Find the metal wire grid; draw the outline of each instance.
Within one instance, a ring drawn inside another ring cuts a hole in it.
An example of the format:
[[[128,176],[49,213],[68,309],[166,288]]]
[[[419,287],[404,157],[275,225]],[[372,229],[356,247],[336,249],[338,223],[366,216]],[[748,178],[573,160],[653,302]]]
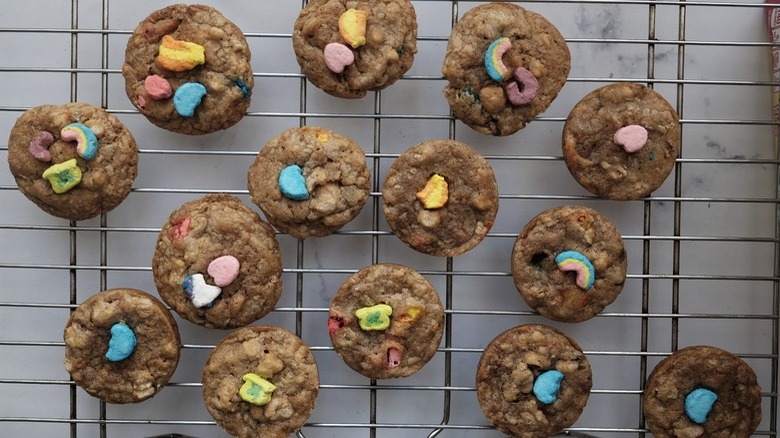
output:
[[[641,324],[639,344],[634,350],[585,349],[590,358],[610,360],[631,357],[638,368],[638,385],[631,389],[609,389],[608,385],[594,388],[593,395],[606,398],[608,404],[620,403],[621,397],[639,398],[653,363],[677,349],[685,321],[712,320],[714,324],[727,320],[762,321],[771,325],[767,352],[739,351],[743,358],[771,364],[758,373],[771,384],[763,389],[765,420],[756,435],[777,436],[778,403],[778,337],[780,317],[780,206],[777,189],[772,197],[730,196],[684,196],[682,173],[688,166],[711,166],[736,165],[750,173],[751,166],[771,166],[779,188],[777,151],[773,158],[687,158],[685,144],[675,167],[673,196],[654,196],[635,203],[634,207],[642,210],[642,233],[622,236],[626,242],[641,245],[641,272],[631,272],[628,279],[641,283],[641,312],[607,312],[597,318],[607,321],[634,320]],[[419,272],[439,280],[446,307],[446,327],[434,381],[417,384],[371,381],[364,384],[322,382],[322,390],[344,394],[354,391],[368,400],[368,408],[346,421],[314,420],[303,429],[311,436],[324,436],[325,431],[336,430],[341,436],[356,431],[372,437],[390,433],[414,436],[474,436],[492,433],[484,421],[463,422],[452,416],[452,398],[461,394],[472,396],[473,386],[453,384],[453,364],[479,355],[482,345],[461,347],[454,344],[455,318],[468,317],[483,320],[510,316],[522,322],[535,314],[526,310],[467,309],[456,306],[455,285],[473,278],[509,277],[503,266],[486,269],[455,269],[456,261],[448,257],[442,264]],[[745,125],[756,128],[776,124],[771,120],[686,119],[683,98],[688,85],[763,87],[769,92],[772,81],[695,80],[685,79],[686,49],[693,47],[770,47],[766,42],[694,41],[686,40],[686,18],[705,7],[727,8],[737,14],[760,4],[670,1],[547,0],[544,4],[577,5],[634,5],[648,8],[647,39],[597,38],[567,38],[568,44],[603,44],[646,47],[647,76],[641,82],[675,87],[676,107],[685,126]],[[101,291],[109,286],[108,273],[150,272],[147,265],[116,265],[108,262],[109,247],[121,234],[154,239],[160,228],[109,224],[109,215],[103,214],[94,225],[71,224],[1,223],[0,230],[25,234],[68,233],[68,263],[50,264],[0,262],[4,273],[32,270],[45,274],[68,273],[69,301],[60,303],[10,301],[0,297],[0,315],[29,309],[38,314],[50,309],[71,310],[87,296],[78,292],[80,279],[96,273]],[[373,144],[365,147],[373,177],[373,190],[366,208],[371,218],[359,228],[338,232],[369,243],[371,264],[383,261],[381,245],[393,237],[381,223],[381,170],[399,154],[384,151],[383,123],[390,120],[440,120],[448,123],[449,138],[459,138],[464,131],[448,114],[407,114],[383,112],[383,91],[373,94],[373,111],[341,113],[309,110],[309,85],[299,72],[274,73],[261,71],[254,74],[258,81],[291,78],[300,80],[298,111],[250,111],[248,118],[289,118],[304,126],[313,119],[364,120],[372,122]],[[127,116],[137,112],[109,106],[109,79],[121,72],[109,66],[109,38],[126,38],[133,30],[110,28],[110,4],[120,0],[100,0],[102,22],[100,29],[79,27],[80,0],[70,0],[70,28],[0,28],[0,36],[19,33],[54,34],[70,40],[70,68],[0,66],[0,77],[14,73],[48,73],[69,75],[71,102],[80,99],[79,76],[100,75],[100,105],[114,113]],[[0,377],[0,394],[10,387],[66,387],[69,416],[49,416],[44,412],[22,417],[0,413],[0,423],[54,424],[67,426],[70,436],[109,436],[110,427],[153,425],[205,436],[215,433],[214,422],[207,416],[186,420],[145,418],[146,410],[138,416],[107,415],[107,405],[99,403],[96,411],[77,409],[85,397],[69,379],[19,378],[13,373]],[[703,242],[772,245],[773,271],[770,275],[686,274],[681,268],[683,244]],[[681,312],[681,283],[686,281],[767,284],[772,289],[771,307],[761,314]],[[769,206],[775,223],[774,235],[700,236],[683,233],[683,209],[701,203],[740,207]],[[322,317],[328,309],[305,305],[310,275],[348,275],[358,268],[312,268],[307,261],[308,241],[291,243],[295,259],[285,260],[284,273],[294,286],[294,305],[278,307],[272,314],[286,316],[297,334],[304,336],[306,318]],[[436,411],[441,413],[440,421],[413,423],[381,421],[384,404],[378,399],[389,392],[433,393],[440,397]],[[644,436],[647,431],[639,408],[633,428],[604,423],[570,429],[566,433],[578,437],[599,434]],[[511,188],[501,187],[501,205],[517,201],[571,203],[594,201],[592,197],[572,194],[514,193]],[[211,159],[234,156],[251,158],[256,153],[223,149],[141,149],[142,156],[185,155]],[[61,339],[38,341],[0,336],[0,350],[4,356],[25,349],[63,350]],[[156,197],[224,192],[245,196],[246,190],[184,189],[172,187],[135,187],[132,192]],[[100,35],[102,51],[99,68],[84,68],[79,58],[79,40],[89,35]],[[656,79],[656,49],[669,45],[677,50],[675,79]],[[677,39],[660,40],[655,35],[658,23],[658,7],[677,8]],[[534,164],[561,161],[558,155],[488,155],[494,165],[502,162]],[[99,253],[95,263],[79,262],[79,244],[89,232],[99,235]],[[652,229],[652,218],[664,203],[671,204],[671,234],[660,234]],[[416,5],[431,3],[456,21],[462,4],[475,3],[446,0],[417,0]],[[663,282],[664,295],[671,299],[671,312],[650,312],[656,282]],[[653,349],[656,322],[669,323],[669,349]],[[665,245],[661,256],[672,263],[672,273],[653,273],[650,262],[659,255],[655,243]],[[265,33],[262,29],[244,29],[249,39],[290,39],[290,34]],[[570,83],[611,82],[637,79],[586,76],[569,78]],[[187,389],[189,395],[200,392],[199,381],[174,381],[168,386]],[[215,343],[198,340],[183,345],[184,351],[209,351]],[[5,104],[0,107],[0,114],[15,117],[28,108]],[[493,231],[487,238],[512,243],[517,233]],[[441,81],[440,75],[408,75],[400,81]],[[444,42],[448,36],[422,33],[419,41]],[[318,358],[332,349],[328,343],[311,346]],[[8,197],[17,187],[11,184],[0,186],[0,195]],[[564,118],[542,115],[535,124],[545,121],[560,124]]]

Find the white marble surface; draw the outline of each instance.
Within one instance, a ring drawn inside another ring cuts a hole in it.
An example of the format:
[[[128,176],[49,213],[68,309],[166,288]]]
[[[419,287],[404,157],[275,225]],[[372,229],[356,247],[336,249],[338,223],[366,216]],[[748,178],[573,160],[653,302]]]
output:
[[[327,126],[354,138],[369,152],[380,151],[381,158],[368,158],[381,183],[394,155],[424,139],[453,136],[488,156],[497,174],[502,205],[491,235],[477,248],[453,260],[454,275],[445,276],[446,260],[416,253],[386,233],[376,237],[377,260],[403,263],[419,270],[445,295],[451,277],[452,325],[451,424],[467,427],[446,429],[440,437],[501,437],[487,426],[472,391],[479,352],[498,332],[526,322],[550,323],[539,317],[516,313],[529,311],[508,276],[510,251],[516,235],[529,219],[549,206],[578,202],[598,209],[614,221],[626,239],[630,273],[623,294],[600,317],[577,325],[553,324],[577,339],[589,355],[594,371],[594,393],[575,427],[597,436],[637,436],[642,357],[647,357],[647,372],[676,345],[712,344],[748,357],[765,392],[770,392],[772,343],[774,279],[778,165],[772,139],[769,85],[769,66],[762,10],[749,1],[742,7],[702,3],[685,7],[667,3],[653,7],[655,36],[651,71],[649,67],[650,5],[591,2],[525,3],[525,7],[544,14],[570,42],[572,65],[571,78],[549,110],[524,130],[505,138],[486,137],[448,119],[440,67],[451,25],[453,1],[413,1],[420,24],[419,52],[407,77],[381,93],[380,119],[371,118],[378,104],[373,96],[357,101],[339,100],[308,85],[306,99],[307,124]],[[7,167],[0,172],[0,348],[0,436],[68,436],[68,421],[32,422],[30,418],[68,419],[70,414],[68,376],[62,366],[62,329],[68,315],[69,291],[73,283],[80,302],[102,287],[129,286],[155,292],[149,265],[158,229],[175,207],[208,191],[230,191],[246,197],[246,170],[264,141],[301,121],[300,79],[289,36],[302,2],[283,0],[206,0],[248,33],[256,82],[249,117],[224,132],[192,138],[156,128],[135,112],[124,94],[120,69],[129,30],[161,3],[150,0],[108,0],[108,69],[106,90],[101,89],[101,34],[78,33],[78,69],[75,94],[71,94],[71,37],[65,32],[7,32],[10,28],[69,29],[71,2],[34,0],[0,3],[0,159],[7,156],[7,133],[23,109],[36,105],[80,100],[114,110],[136,137],[141,148],[140,173],[129,198],[106,217],[107,268],[101,276],[99,218],[79,223],[73,241],[67,222],[44,214],[18,192]],[[562,123],[572,106],[589,91],[614,79],[646,82],[653,77],[656,89],[678,108],[684,122],[682,156],[677,170],[650,201],[617,202],[592,199],[573,181],[559,155]],[[316,349],[323,387],[312,423],[368,423],[369,390],[335,389],[326,385],[364,385],[369,382],[346,367],[329,348],[324,309],[346,273],[372,263],[372,236],[365,234],[339,235],[305,241],[302,267],[327,272],[302,274],[303,307],[302,338]],[[177,318],[185,345],[173,385],[140,405],[106,407],[108,420],[170,420],[186,424],[108,424],[108,437],[143,437],[173,432],[203,437],[223,437],[223,432],[211,423],[200,396],[200,372],[209,350],[226,332],[204,329]],[[377,421],[382,424],[433,425],[442,421],[444,392],[437,390],[378,390]],[[421,372],[407,379],[379,383],[383,386],[442,386],[445,378],[445,352],[440,352]],[[98,436],[99,403],[77,389],[78,437]],[[101,29],[101,0],[79,0],[79,28]],[[365,427],[306,427],[306,437],[368,437]],[[344,230],[371,230],[378,197],[371,197],[362,214]],[[285,269],[296,268],[297,244],[290,236],[279,236]],[[271,313],[259,323],[295,329],[295,313],[284,311]],[[280,308],[295,306],[296,275],[287,270]],[[427,436],[431,429],[380,429],[377,437]],[[680,318],[676,338],[671,316],[674,290],[678,290],[680,314],[721,316]],[[648,297],[647,352],[641,354],[643,285]],[[769,429],[769,397],[764,397],[761,432]],[[78,258],[74,278],[68,268],[72,246]],[[683,11],[686,44],[677,43]],[[459,15],[478,2],[456,2]],[[677,206],[681,239],[673,239]],[[646,213],[650,238],[643,239]],[[378,230],[389,230],[380,214]],[[674,271],[675,253],[679,253],[679,271]],[[498,316],[481,311],[507,311]],[[674,202],[676,184],[681,198]]]

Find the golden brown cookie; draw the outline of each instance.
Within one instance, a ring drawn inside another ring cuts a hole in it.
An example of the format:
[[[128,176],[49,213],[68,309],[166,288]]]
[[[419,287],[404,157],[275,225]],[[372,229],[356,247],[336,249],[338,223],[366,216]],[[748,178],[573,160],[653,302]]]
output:
[[[210,354],[202,374],[203,396],[206,407],[219,426],[232,435],[241,438],[257,437],[270,438],[285,438],[303,426],[314,408],[318,396],[319,378],[316,362],[308,347],[299,337],[284,329],[277,327],[254,326],[240,329],[225,337]]]
[[[77,384],[91,395],[109,403],[135,403],[152,397],[162,389],[175,371],[179,360],[181,343],[177,326],[170,312],[156,299],[143,291],[126,288],[121,288],[100,292],[90,297],[77,307],[71,315],[64,330],[65,352],[65,368]]]
[[[274,230],[239,199],[227,194],[213,194],[184,204],[170,215],[159,234],[152,262],[154,280],[161,298],[181,316],[189,321],[206,327],[228,329],[247,325],[269,313],[279,300],[282,291],[281,272],[281,258]]]
[[[404,242],[419,252],[439,256],[457,256],[476,246],[487,234],[494,222],[499,203],[497,183],[492,168],[485,158],[465,144],[454,140],[437,139],[422,142],[401,154],[391,166],[387,173],[383,188],[384,213],[391,230]]]
[[[618,200],[630,200],[647,196],[661,185],[671,172],[680,151],[681,133],[679,118],[675,110],[660,94],[645,86],[633,83],[617,83],[598,88],[584,97],[570,112],[563,130],[563,157],[570,172],[577,182],[589,191],[602,198]]]
[[[376,379],[406,377],[418,371],[434,356],[441,340],[444,327],[444,311],[437,292],[423,276],[408,267],[395,264],[376,264],[359,270],[343,283],[331,301],[328,322],[328,331],[335,350],[350,368],[367,377]]]
[[[38,106],[27,111],[18,118],[10,134],[8,150],[8,164],[21,192],[46,212],[55,216],[73,220],[82,220],[91,218],[115,208],[128,196],[138,171],[138,149],[133,136],[117,118],[100,108],[84,103],[71,103],[60,106],[52,105]]]
[[[448,82],[443,92],[455,117],[480,133],[503,136],[511,134],[522,128],[537,115],[545,111],[556,97],[566,81],[570,68],[570,54],[564,38],[554,26],[542,16],[514,4],[494,2],[478,6],[466,12],[454,27],[449,40],[442,70]]]
[[[315,236],[324,236],[335,232],[359,214],[370,192],[370,176],[363,150],[352,139],[325,128],[317,127],[290,128],[268,141],[258,154],[248,173],[248,186],[251,199],[262,210],[269,222],[281,231],[286,232],[299,239]]]
[[[663,360],[654,368],[647,381],[643,398],[643,411],[649,428],[654,436],[661,438],[672,437],[690,438],[701,437],[725,437],[746,438],[752,435],[761,421],[761,392],[755,373],[749,365],[738,357],[722,349],[706,346],[694,346],[679,350]]]
[[[549,319],[565,322],[582,322],[595,316],[616,299],[624,285],[627,269],[627,256],[620,233],[608,219],[591,208],[579,206],[560,206],[542,212],[527,224],[516,239],[512,252],[511,267],[515,284],[528,305]]]
[[[376,91],[386,88],[400,78],[411,66],[416,52],[417,23],[415,10],[409,0],[311,0],[306,5],[295,22],[292,39],[297,60],[306,76],[315,86],[332,95],[345,98],[361,98],[369,91]]]
[[[542,325],[523,325],[506,331],[493,339],[485,349],[479,361],[476,376],[476,387],[478,400],[484,414],[494,427],[504,433],[517,438],[547,438],[572,425],[579,417],[587,402],[592,384],[592,374],[589,361],[575,341],[556,329]]]
[[[212,7],[201,5],[174,4],[154,12],[140,23],[128,41],[122,70],[127,96],[144,116],[157,126],[172,131],[187,134],[203,134],[227,128],[238,122],[244,115],[249,105],[254,81],[250,64],[251,52],[243,34],[237,26]]]

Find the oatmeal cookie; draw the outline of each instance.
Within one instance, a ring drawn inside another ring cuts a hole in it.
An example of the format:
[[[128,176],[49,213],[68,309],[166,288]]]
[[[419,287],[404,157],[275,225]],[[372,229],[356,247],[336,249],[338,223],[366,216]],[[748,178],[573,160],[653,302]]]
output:
[[[241,119],[249,106],[254,81],[250,64],[251,52],[243,34],[237,26],[212,7],[201,5],[174,4],[154,12],[141,22],[128,40],[122,72],[127,96],[145,117],[159,127],[184,134],[205,134],[230,127]]]
[[[434,356],[442,337],[444,326],[444,311],[437,292],[423,276],[408,267],[394,264],[376,264],[362,269],[345,281],[334,296],[330,305],[328,324],[328,331],[335,350],[350,368],[367,377],[378,379],[405,377],[417,372]]]
[[[448,43],[442,71],[448,82],[443,92],[455,116],[476,131],[486,134],[501,136],[509,135],[521,129],[537,115],[545,111],[556,97],[566,81],[570,70],[570,53],[565,40],[556,28],[542,16],[514,4],[494,2],[478,6],[466,12],[454,27]]]
[[[681,133],[678,115],[675,110],[660,94],[645,86],[633,83],[617,83],[598,88],[584,97],[573,109],[568,117],[563,130],[563,158],[574,179],[587,190],[602,198],[617,200],[629,200],[645,197],[662,185],[672,170],[680,151]]]
[[[388,170],[383,189],[384,214],[391,229],[404,242],[419,252],[439,256],[454,256],[462,254],[477,245],[486,235],[494,223],[498,208],[498,189],[494,173],[489,163],[478,153],[463,143],[452,140],[437,139],[425,141],[409,149],[400,155]]]
[[[718,348],[706,346],[694,346],[679,350],[658,364],[648,378],[643,397],[643,411],[649,428],[654,436],[661,438],[732,437],[746,438],[752,435],[761,421],[761,392],[756,375],[748,364],[733,354]]]
[[[369,91],[376,91],[386,88],[400,78],[411,66],[416,52],[417,23],[415,10],[409,0],[310,0],[295,21],[292,39],[297,60],[307,78],[317,87],[334,96],[345,98],[361,98]]]
[[[128,196],[138,171],[138,150],[136,142],[132,135],[118,119],[104,110],[85,103],[71,103],[63,105],[45,105],[32,108],[19,117],[11,131],[8,147],[8,163],[20,191],[28,198],[49,214],[71,220],[82,220],[91,218],[115,208]]]
[[[484,414],[494,427],[504,433],[517,438],[547,438],[572,425],[579,417],[587,402],[592,385],[592,374],[589,362],[577,343],[560,331],[544,325],[523,325],[506,331],[493,339],[485,349],[479,361],[476,377],[477,398]]]
[[[218,344],[209,357],[202,374],[203,396],[207,410],[221,427],[234,436],[241,438],[257,437],[270,438],[285,438],[303,426],[314,408],[318,394],[319,377],[316,363],[307,345],[293,333],[278,327],[253,326],[240,329],[227,336]]]
[[[140,290],[122,288],[99,292],[86,300],[73,311],[64,330],[65,352],[64,366],[66,370],[78,385],[91,395],[109,403],[135,403],[152,397],[164,387],[176,369],[180,355],[181,343],[177,326],[171,314],[157,299]]]
[[[251,199],[262,210],[269,222],[281,231],[288,233],[299,239],[315,236],[324,236],[335,232],[359,214],[370,192],[370,176],[363,151],[352,139],[322,127],[290,128],[270,140],[261,150],[248,172],[248,187]]]
[[[277,241],[273,229],[236,197],[224,194],[213,194],[184,204],[170,215],[159,234],[152,262],[153,275],[160,296],[178,314],[189,321],[206,327],[226,329],[244,326],[262,317],[272,310],[278,301],[282,292],[281,271],[281,258]]]
[[[544,211],[531,220],[520,233],[513,247],[511,269],[515,284],[528,305],[549,319],[565,322],[580,322],[591,318],[599,313],[617,298],[624,285],[627,269],[627,256],[620,233],[608,219],[593,209],[580,206],[561,206]]]

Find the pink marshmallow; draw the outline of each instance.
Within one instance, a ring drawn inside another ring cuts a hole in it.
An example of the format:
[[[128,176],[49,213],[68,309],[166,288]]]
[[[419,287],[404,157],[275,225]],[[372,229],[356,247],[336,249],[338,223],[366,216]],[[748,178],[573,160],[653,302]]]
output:
[[[52,160],[51,154],[48,149],[53,144],[55,140],[53,135],[46,131],[41,131],[29,142],[29,152],[38,160],[44,162],[48,162]]]
[[[508,99],[513,105],[518,106],[530,103],[535,97],[538,92],[539,88],[538,80],[533,75],[530,71],[522,67],[517,67],[514,72],[514,79],[516,80],[505,85],[505,90]]]
[[[220,287],[224,287],[229,285],[235,280],[239,273],[240,263],[234,256],[226,255],[213,260],[209,265],[207,269],[208,274],[213,278],[216,285]]]
[[[400,350],[390,347],[387,352],[388,362],[388,369],[392,369],[397,367],[400,365],[402,358],[402,354]]]
[[[622,146],[625,151],[629,153],[634,153],[640,150],[646,145],[648,138],[648,133],[646,129],[639,125],[628,125],[617,130],[614,135],[613,140],[616,144]]]
[[[144,87],[151,98],[155,100],[160,100],[169,98],[172,94],[172,89],[170,83],[164,78],[158,75],[150,75],[145,78],[144,83]]]
[[[324,49],[324,56],[326,65],[329,70],[337,74],[342,73],[346,66],[351,65],[354,61],[354,54],[351,49],[344,45],[339,43],[329,43]]]

